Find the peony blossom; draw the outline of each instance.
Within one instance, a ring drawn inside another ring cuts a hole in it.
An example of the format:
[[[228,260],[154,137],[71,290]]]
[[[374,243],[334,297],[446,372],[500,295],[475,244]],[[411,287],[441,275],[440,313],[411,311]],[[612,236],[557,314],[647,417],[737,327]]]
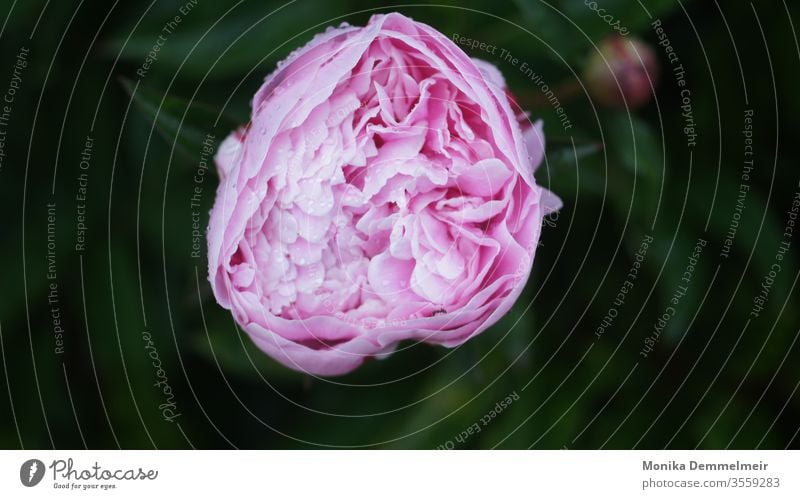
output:
[[[373,16],[365,27],[341,26],[321,34],[280,64],[253,97],[251,122],[223,141],[215,158],[220,179],[208,230],[209,278],[215,297],[264,352],[290,368],[324,376],[346,374],[369,358],[388,356],[400,341],[411,340],[454,347],[483,331],[507,313],[523,289],[530,272],[544,216],[561,205],[557,198],[536,184],[533,173],[545,154],[541,123],[521,125],[507,95],[502,74],[491,64],[471,59],[447,37],[428,26],[396,13]]]

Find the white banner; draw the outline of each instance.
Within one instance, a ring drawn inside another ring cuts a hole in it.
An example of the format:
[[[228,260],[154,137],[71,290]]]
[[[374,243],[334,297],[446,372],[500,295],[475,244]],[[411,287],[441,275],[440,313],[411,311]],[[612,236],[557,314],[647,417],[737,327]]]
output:
[[[363,498],[455,497],[459,498],[512,497],[719,497],[800,498],[800,453],[793,451],[367,451],[0,451],[0,498],[69,497],[100,497],[117,498],[166,497],[170,494],[197,494],[203,497],[286,497]]]

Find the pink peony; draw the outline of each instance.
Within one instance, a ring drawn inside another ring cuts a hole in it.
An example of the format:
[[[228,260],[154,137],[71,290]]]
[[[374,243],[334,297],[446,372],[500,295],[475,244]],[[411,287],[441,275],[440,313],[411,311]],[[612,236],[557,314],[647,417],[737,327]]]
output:
[[[401,340],[416,340],[453,347],[484,331],[506,313],[521,293],[531,269],[544,215],[561,205],[557,198],[536,184],[532,175],[544,152],[541,124],[521,128],[509,101],[502,76],[493,65],[471,59],[442,33],[397,13],[373,16],[366,27],[342,26],[319,35],[277,67],[253,98],[251,124],[225,139],[216,157],[220,180],[208,231],[209,278],[217,300],[266,353],[290,368],[324,376],[346,374],[368,358],[388,355]]]

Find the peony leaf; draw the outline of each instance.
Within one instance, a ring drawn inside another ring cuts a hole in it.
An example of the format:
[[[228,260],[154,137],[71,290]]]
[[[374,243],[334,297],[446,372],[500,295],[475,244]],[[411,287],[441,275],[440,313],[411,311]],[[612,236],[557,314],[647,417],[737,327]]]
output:
[[[118,57],[137,66],[146,59],[160,35],[164,36],[163,46],[153,66],[153,73],[172,75],[180,68],[179,76],[194,81],[204,79],[239,78],[250,72],[257,75],[269,70],[292,50],[304,44],[317,31],[329,25],[337,25],[335,2],[317,2],[313,7],[294,5],[290,2],[282,6],[250,4],[238,5],[233,9],[223,2],[209,8],[215,11],[209,18],[196,17],[192,14],[187,15],[175,31],[164,35],[161,21],[131,33],[125,32],[107,41],[103,49],[105,55],[110,58]],[[329,23],[316,28],[315,24],[332,19]]]
[[[552,167],[560,167],[567,166],[571,167],[584,158],[591,156],[603,150],[603,144],[597,141],[586,139],[575,139],[571,137],[559,137],[555,136],[547,138],[547,143],[549,150],[546,156],[546,161],[543,166]]]
[[[661,174],[664,159],[660,140],[649,124],[634,114],[630,113],[619,112],[608,115],[605,129],[608,139],[608,145],[613,154],[620,160],[622,166],[626,168],[637,177],[648,182],[658,181]]]
[[[629,0],[603,0],[595,2],[580,0],[567,0],[548,2],[529,0],[515,0],[525,28],[530,30],[544,42],[531,43],[525,56],[541,55],[562,64],[562,59],[568,63],[580,64],[586,53],[593,50],[592,43],[623,28],[629,33],[648,33],[650,18],[647,13],[654,18],[667,15],[672,11],[679,8],[678,0],[656,0],[648,3],[647,10],[637,5],[632,7]],[[597,9],[602,9],[599,16]]]
[[[536,174],[537,182],[560,195],[563,200],[573,196],[576,192],[602,194],[604,182],[603,178],[602,155],[598,154],[603,150],[603,144],[589,139],[583,139],[548,137],[547,142],[548,149],[545,158]]]
[[[235,128],[236,121],[210,106],[202,103],[192,102],[176,97],[166,96],[155,90],[143,86],[126,78],[120,78],[121,83],[126,92],[134,101],[135,106],[151,123],[159,134],[167,141],[170,146],[174,145],[178,152],[187,156],[191,159],[195,159],[203,144],[209,134],[219,136]]]

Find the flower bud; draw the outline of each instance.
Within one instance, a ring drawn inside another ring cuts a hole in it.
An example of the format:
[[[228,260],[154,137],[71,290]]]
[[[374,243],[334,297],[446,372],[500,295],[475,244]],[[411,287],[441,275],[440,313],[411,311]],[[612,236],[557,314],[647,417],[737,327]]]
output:
[[[631,108],[639,107],[650,100],[660,72],[658,61],[651,47],[644,42],[635,38],[613,35],[602,40],[594,53],[590,56],[584,75],[591,97],[607,107],[620,107],[626,105]]]

